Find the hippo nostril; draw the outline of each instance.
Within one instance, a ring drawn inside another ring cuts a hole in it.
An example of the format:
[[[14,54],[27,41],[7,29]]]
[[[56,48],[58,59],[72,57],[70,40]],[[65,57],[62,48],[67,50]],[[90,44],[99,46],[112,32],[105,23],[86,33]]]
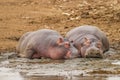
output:
[[[96,56],[100,56],[100,54],[98,53],[96,53]]]
[[[97,53],[100,54],[100,50],[97,50]]]

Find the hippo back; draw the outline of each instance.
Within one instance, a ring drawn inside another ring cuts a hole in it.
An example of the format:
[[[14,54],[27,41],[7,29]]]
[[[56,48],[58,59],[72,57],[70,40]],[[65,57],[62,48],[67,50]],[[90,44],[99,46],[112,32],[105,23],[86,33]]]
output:
[[[24,49],[27,44],[27,43],[24,42],[26,38],[27,38],[30,33],[31,33],[33,32],[28,32],[24,34],[23,34],[21,38],[19,40],[18,44],[16,48],[16,51],[19,53],[23,52]]]
[[[103,32],[98,28],[94,26],[85,25],[83,26],[77,27],[74,29],[73,29],[66,34],[66,36],[69,40],[74,41],[75,41],[79,38],[82,38],[86,36],[87,35],[92,35],[96,37],[98,39],[103,43],[103,47],[104,51],[107,51],[109,48],[109,42],[104,32]]]
[[[63,38],[57,31],[45,29],[41,29],[43,30],[39,30],[32,34],[30,37],[32,37],[30,41],[29,40],[29,44],[32,44],[34,47],[34,49],[38,49],[35,51],[39,51],[39,50],[44,51],[45,47],[47,49],[49,46],[53,46],[55,43],[52,42],[56,42],[59,37]]]
[[[33,48],[31,49],[36,49],[36,51],[45,51],[45,48],[49,47],[49,44],[56,39],[57,39],[59,38],[58,37],[59,37],[63,37],[56,31],[47,29],[43,29],[35,31],[31,32],[28,32],[26,33],[20,38],[19,43],[17,47],[17,51],[21,54],[19,55],[24,57],[25,56],[27,55],[25,54],[26,52],[24,54],[24,52],[28,47],[28,49]],[[53,37],[57,37],[55,38]]]

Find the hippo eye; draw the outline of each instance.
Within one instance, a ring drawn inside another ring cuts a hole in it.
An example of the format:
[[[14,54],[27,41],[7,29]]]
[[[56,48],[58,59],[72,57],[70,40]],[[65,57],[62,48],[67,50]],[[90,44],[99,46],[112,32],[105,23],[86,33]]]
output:
[[[75,46],[77,45],[73,44],[71,45]]]
[[[73,43],[73,40],[71,40],[70,43]]]
[[[85,46],[85,44],[83,43],[81,43],[81,46]]]

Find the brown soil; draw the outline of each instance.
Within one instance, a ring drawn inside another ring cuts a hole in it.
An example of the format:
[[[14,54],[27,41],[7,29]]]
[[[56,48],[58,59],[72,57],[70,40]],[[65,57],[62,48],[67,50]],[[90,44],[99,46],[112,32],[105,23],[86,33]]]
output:
[[[97,26],[105,32],[110,41],[111,47],[116,48],[114,49],[120,50],[120,1],[118,0],[0,0],[0,52],[9,52],[14,51],[19,39],[25,32],[32,31],[44,28],[47,28],[59,31],[64,37],[65,33],[71,29],[81,25],[92,25]]]

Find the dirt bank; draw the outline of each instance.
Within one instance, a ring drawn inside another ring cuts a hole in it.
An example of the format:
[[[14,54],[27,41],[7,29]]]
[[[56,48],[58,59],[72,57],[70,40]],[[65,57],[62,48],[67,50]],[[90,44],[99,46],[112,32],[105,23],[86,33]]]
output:
[[[104,0],[99,0],[101,1],[95,0],[0,0],[0,52],[8,52],[15,51],[15,48],[21,35],[25,33],[25,32],[32,31],[44,28],[48,28],[53,29],[58,31],[63,35],[65,35],[66,32],[75,27],[88,24],[89,25],[93,25],[97,26],[105,32],[110,41],[111,47],[113,47],[118,50],[120,50],[120,4],[119,6],[120,2],[119,0],[108,0],[110,1]]]

